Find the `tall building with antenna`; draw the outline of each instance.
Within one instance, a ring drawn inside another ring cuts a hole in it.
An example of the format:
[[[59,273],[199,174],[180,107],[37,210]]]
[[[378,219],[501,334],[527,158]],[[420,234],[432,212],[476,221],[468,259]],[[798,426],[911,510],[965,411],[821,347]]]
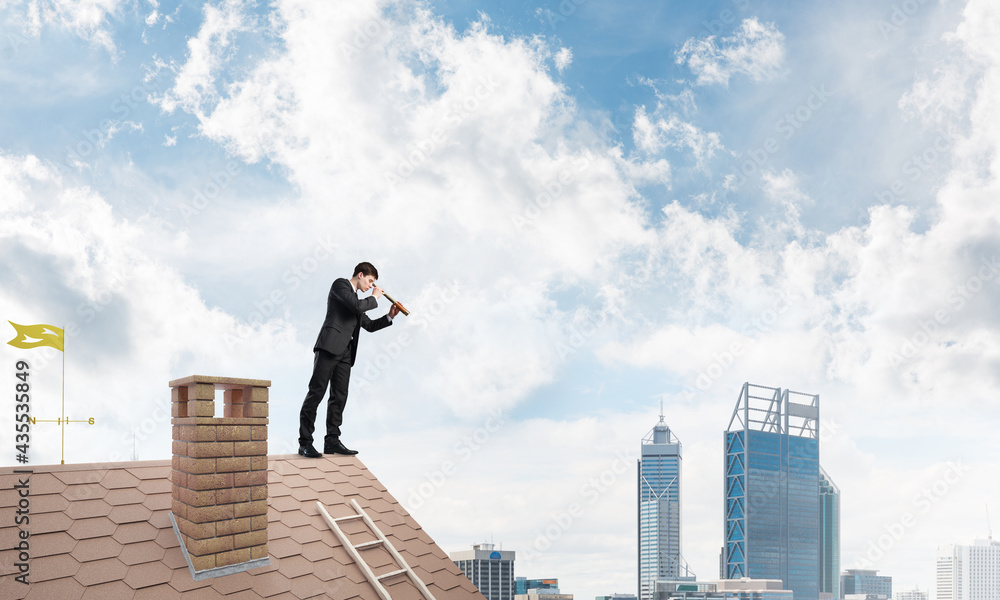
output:
[[[819,434],[819,396],[745,383],[724,436],[725,462],[724,544],[722,562],[724,579],[781,579],[785,589],[793,592],[795,600],[817,600],[820,591],[821,569]]]
[[[681,554],[681,498],[682,444],[665,423],[661,401],[660,420],[641,441],[641,457],[638,462],[638,580],[639,600],[653,600],[655,593],[656,580],[674,580],[693,577]]]

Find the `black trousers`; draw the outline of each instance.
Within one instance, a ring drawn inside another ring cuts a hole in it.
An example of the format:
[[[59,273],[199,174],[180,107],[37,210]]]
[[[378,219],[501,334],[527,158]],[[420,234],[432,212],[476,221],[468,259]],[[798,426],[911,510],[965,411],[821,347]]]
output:
[[[351,367],[350,360],[350,347],[343,354],[335,355],[321,349],[315,350],[314,366],[307,393],[300,411],[299,445],[312,444],[317,409],[328,387],[330,387],[330,393],[327,404],[326,431],[324,445],[335,443],[339,440],[344,408],[347,400]]]

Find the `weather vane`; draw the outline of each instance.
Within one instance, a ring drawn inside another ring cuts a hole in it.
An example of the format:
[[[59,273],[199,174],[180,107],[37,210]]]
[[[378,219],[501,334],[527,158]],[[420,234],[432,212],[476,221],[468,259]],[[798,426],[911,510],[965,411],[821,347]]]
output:
[[[67,418],[65,404],[65,340],[64,329],[45,324],[29,325],[21,325],[8,321],[14,328],[16,332],[16,337],[7,343],[12,346],[23,349],[31,349],[39,347],[50,347],[62,352],[62,408],[61,417],[57,419],[38,419],[29,417],[28,420],[32,425],[38,422],[59,424],[61,428],[61,464],[65,464],[65,424],[70,423],[86,423],[92,425],[96,422],[93,416],[85,420],[71,420]],[[27,444],[24,444],[24,451],[19,454],[17,458],[22,463],[27,463]],[[31,388],[26,384],[27,372],[25,368],[23,380],[26,390]]]

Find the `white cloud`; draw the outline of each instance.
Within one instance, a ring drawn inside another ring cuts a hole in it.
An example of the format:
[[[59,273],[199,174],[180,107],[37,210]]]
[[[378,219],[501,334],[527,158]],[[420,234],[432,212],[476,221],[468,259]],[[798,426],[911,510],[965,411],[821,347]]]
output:
[[[671,177],[671,167],[669,162],[664,159],[655,159],[657,160],[643,161],[628,160],[622,163],[625,175],[631,180],[639,184],[648,183],[654,183],[661,184],[669,188]]]
[[[772,213],[765,214],[760,217],[759,236],[767,236],[782,240],[793,239],[804,241],[808,238],[808,234],[801,224],[802,208],[813,204],[813,200],[800,190],[798,178],[790,169],[785,169],[781,172],[765,171],[761,173],[762,191],[765,197],[783,210],[783,214],[776,216]]]
[[[157,23],[162,15],[158,12],[159,4],[158,0],[146,0],[152,10],[147,15],[144,20],[144,21],[147,26],[151,26]]]
[[[662,110],[664,107],[684,115],[689,116],[697,111],[697,107],[693,91],[690,87],[686,87],[676,94],[671,94],[660,90],[660,86],[664,85],[664,81],[641,76],[637,78],[637,83],[651,88],[656,96],[658,103],[658,110]],[[668,85],[672,85],[675,82],[669,82]]]
[[[113,57],[118,53],[112,36],[109,18],[115,16],[125,4],[123,0],[7,0],[4,4],[9,21],[35,37],[41,36],[43,26],[52,26],[66,29],[83,39],[93,44],[105,48]]]
[[[225,337],[237,329],[236,317],[210,307],[175,268],[161,264],[159,252],[173,241],[148,223],[132,223],[115,215],[110,204],[91,190],[66,183],[34,157],[0,156],[0,186],[5,201],[0,205],[0,240],[8,260],[17,263],[16,285],[5,285],[0,292],[0,304],[9,320],[28,324],[55,321],[66,330],[65,377],[68,384],[67,409],[97,419],[91,431],[68,431],[67,445],[91,462],[127,459],[133,428],[145,427],[138,444],[143,456],[161,456],[169,452],[169,411],[160,411],[170,395],[164,384],[184,372],[267,373],[283,360],[265,356],[277,347],[293,355],[309,353],[288,323],[276,318],[252,328],[243,343],[230,348]],[[39,350],[29,355],[33,376],[33,414],[40,418],[58,414],[61,377],[58,353]],[[58,432],[55,428],[36,430],[31,459],[39,463],[55,463],[59,457]],[[4,431],[0,438],[12,443],[11,435]]]
[[[798,204],[804,201],[808,201],[808,197],[799,190],[798,179],[790,169],[785,169],[779,173],[771,171],[766,171],[762,173],[761,179],[765,196],[772,201],[784,204]]]
[[[185,64],[178,69],[174,86],[157,101],[164,110],[170,113],[178,108],[191,112],[200,113],[204,104],[216,102],[217,96],[215,78],[226,59],[236,34],[252,28],[252,20],[246,12],[246,3],[242,0],[224,0],[217,5],[205,4],[203,10],[204,20],[197,36],[188,39],[188,54]]]
[[[658,127],[649,119],[644,106],[640,106],[636,110],[633,126],[633,140],[636,146],[648,153],[657,152],[663,148],[665,144],[658,132]]]
[[[636,110],[633,126],[633,139],[637,147],[648,154],[656,153],[669,146],[678,150],[687,150],[691,152],[699,169],[704,169],[708,160],[724,149],[717,132],[706,132],[695,125],[681,120],[677,114],[670,113],[666,117],[656,116],[651,117],[647,114],[645,106],[639,106]]]
[[[218,69],[231,49],[222,41],[247,23],[234,3],[229,12],[209,10],[163,107],[187,111],[199,118],[200,132],[249,162],[265,160],[282,168],[301,193],[279,210],[251,210],[237,219],[243,224],[213,237],[212,249],[201,249],[221,264],[228,257],[247,264],[230,251],[249,235],[274,241],[269,247],[281,247],[285,234],[308,239],[327,233],[333,223],[345,265],[369,256],[401,297],[417,299],[414,316],[424,315],[448,280],[461,280],[462,302],[448,303],[422,329],[403,359],[421,374],[417,390],[432,404],[468,419],[495,407],[509,407],[552,379],[563,363],[555,341],[571,316],[551,298],[556,289],[601,282],[615,272],[618,257],[654,240],[634,184],[669,181],[668,162],[627,160],[601,140],[590,140],[575,126],[576,107],[549,73],[551,51],[537,40],[503,39],[482,21],[461,34],[419,5],[400,4],[388,12],[374,4],[329,5],[288,0],[277,5],[281,45],[223,87]],[[381,397],[408,397],[416,387],[409,374],[393,369],[377,378]],[[395,330],[371,342],[373,355],[403,332]]]
[[[734,35],[717,40],[715,36],[700,38],[690,38],[675,54],[676,64],[686,64],[697,77],[696,85],[722,84],[726,86],[733,76],[740,74],[747,75],[756,82],[772,79],[783,72],[785,55],[784,36],[773,23],[761,22],[755,16],[743,20]]]
[[[953,66],[936,69],[933,76],[922,75],[900,99],[898,105],[905,115],[914,115],[931,124],[938,124],[954,118],[966,105],[969,97],[968,80],[971,75],[968,68],[959,63]]]
[[[869,439],[885,434],[880,424],[898,422],[897,436],[938,436],[967,440],[953,454],[972,460],[980,431],[997,425],[982,407],[996,404],[987,395],[997,382],[996,367],[1000,358],[1000,322],[989,307],[999,299],[1000,209],[991,201],[998,189],[1000,130],[995,102],[1000,60],[990,54],[989,32],[1000,16],[983,14],[989,3],[972,2],[951,44],[964,48],[969,77],[980,82],[965,100],[942,91],[930,93],[920,75],[902,101],[917,117],[954,132],[970,117],[969,135],[954,139],[953,170],[936,193],[937,206],[926,227],[917,226],[918,214],[902,206],[871,207],[869,223],[822,236],[801,222],[803,210],[814,203],[791,170],[764,172],[762,194],[785,212],[751,229],[741,220],[708,220],[675,204],[666,208],[659,263],[679,281],[667,288],[674,296],[669,319],[601,348],[605,360],[661,369],[699,398],[707,399],[748,380],[825,393],[827,414],[847,429],[841,433],[854,448],[847,455],[885,460]],[[850,459],[830,458],[842,464],[834,474],[842,488],[856,490],[879,486],[906,507],[911,491],[895,491],[907,477],[927,478],[945,467],[938,463],[921,463],[916,472],[877,468],[863,477],[845,476]],[[853,555],[864,549],[864,531],[878,529],[882,514],[856,527],[847,552]],[[996,489],[980,476],[965,483],[977,489]],[[933,537],[929,527],[913,535],[922,541]],[[951,507],[970,505],[953,495],[947,499]],[[736,341],[743,350],[740,356],[727,356]],[[997,459],[995,453],[981,461],[986,466]],[[637,119],[650,133],[652,121]]]
[[[559,72],[562,72],[571,64],[573,56],[572,52],[569,48],[563,47],[556,52],[554,59],[556,67]]]

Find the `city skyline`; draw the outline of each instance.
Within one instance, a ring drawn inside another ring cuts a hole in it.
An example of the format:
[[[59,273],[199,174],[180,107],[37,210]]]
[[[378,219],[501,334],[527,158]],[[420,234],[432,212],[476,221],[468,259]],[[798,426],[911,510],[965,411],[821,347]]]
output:
[[[683,556],[697,575],[717,574],[725,522],[720,430],[746,380],[822,394],[822,465],[841,490],[841,568],[878,569],[904,588],[934,589],[937,546],[986,537],[986,503],[1000,496],[996,390],[1000,347],[1000,172],[998,11],[994,0],[841,2],[540,0],[534,3],[389,0],[352,2],[207,0],[170,4],[153,0],[11,0],[0,9],[0,322],[13,339],[12,323],[63,326],[66,351],[0,345],[8,392],[19,359],[31,364],[30,465],[60,462],[63,382],[67,417],[64,456],[73,464],[166,459],[171,453],[167,381],[197,373],[271,380],[270,454],[295,452],[297,423],[331,282],[364,260],[379,268],[379,284],[411,311],[380,332],[362,334],[343,426],[345,442],[444,549],[501,534],[527,574],[558,574],[562,587],[581,598],[630,590],[637,584],[636,442],[660,414],[684,443]],[[0,465],[15,465],[14,410],[0,413]]]
[[[659,422],[642,437],[637,465],[637,496],[639,575],[635,596],[640,600],[651,597],[653,586],[646,584],[661,580],[696,579],[681,555],[683,522],[679,499],[682,491],[682,444],[666,423],[661,403]],[[818,505],[816,513],[817,577],[817,592],[831,591],[835,600],[846,594],[874,594],[893,599],[892,576],[878,574],[877,570],[850,568],[840,571],[839,540],[841,491],[818,462],[819,453],[816,447]],[[730,428],[734,422],[744,427],[744,433],[755,427],[775,433],[797,429],[799,435],[816,436],[809,439],[819,440],[819,396],[753,384],[744,383],[737,406],[731,417]],[[978,596],[968,596],[968,574],[970,566],[970,548],[959,543],[937,548],[937,585],[947,593],[937,600],[992,600],[993,587]],[[728,431],[726,437],[727,481],[745,475],[746,468],[731,469],[737,456],[748,451],[744,443],[733,447],[734,432]],[[990,554],[987,549],[975,565],[982,570],[991,559],[1000,565],[1000,550]],[[927,592],[918,589],[898,591],[896,600],[926,597]],[[963,579],[966,586],[966,596],[958,596],[954,590]],[[979,540],[973,545],[1000,548],[1000,543]],[[796,452],[796,458],[809,458],[814,454],[801,449]],[[1000,594],[1000,578],[994,576],[992,584]],[[808,399],[809,404],[789,403],[789,399]],[[733,579],[748,575],[730,570]],[[762,393],[773,393],[771,398],[752,395]],[[713,581],[714,577],[701,577],[697,581]],[[732,512],[727,511],[727,522],[732,521]],[[645,579],[643,573],[659,573]],[[653,556],[666,557],[666,560],[654,560]],[[493,543],[483,547],[492,552]],[[733,489],[727,484],[727,495]],[[775,444],[762,443],[769,448]]]
[[[658,423],[642,437],[640,457],[637,463],[637,500],[639,565],[637,591],[633,595],[640,600],[651,596],[654,582],[662,580],[696,579],[681,555],[683,522],[679,499],[682,488],[682,444],[666,423],[661,403]],[[846,594],[873,594],[893,598],[891,575],[879,575],[877,570],[851,568],[841,571],[839,567],[840,490],[818,463],[817,493],[819,500],[816,523],[818,551],[818,592],[830,592],[835,600]],[[772,429],[774,433],[797,428],[799,434],[818,436],[819,396],[744,383],[737,406],[731,417],[730,427],[735,423],[764,430]],[[970,564],[970,548],[959,543],[937,548],[937,586],[946,590],[946,596],[938,596],[939,600],[969,600],[969,595],[958,597],[954,591],[958,581],[964,581],[967,589]],[[733,431],[728,431],[726,438],[727,481],[745,474],[745,469],[731,469],[735,454],[745,453],[744,445],[733,446]],[[896,600],[926,597],[927,592],[917,589],[898,591]],[[991,560],[1000,562],[1000,552],[987,552],[977,559],[976,568],[983,568]],[[1000,548],[1000,543],[978,539],[974,545]],[[789,403],[789,395],[794,399],[807,398],[811,404]],[[991,598],[992,589],[973,599]],[[762,392],[774,394],[771,398],[751,395]],[[485,543],[486,551],[493,551],[494,544]],[[1000,578],[995,578],[996,591],[1000,591]],[[701,577],[697,581],[714,581],[713,577]],[[742,572],[730,572],[734,577],[745,576]],[[555,578],[545,582],[555,588]],[[798,450],[798,458],[806,457],[803,451]],[[654,556],[666,557],[667,560],[653,560]],[[646,579],[644,573],[659,573]],[[666,551],[649,552],[665,546]],[[478,556],[480,545],[473,545]],[[727,522],[732,520],[727,510]]]

